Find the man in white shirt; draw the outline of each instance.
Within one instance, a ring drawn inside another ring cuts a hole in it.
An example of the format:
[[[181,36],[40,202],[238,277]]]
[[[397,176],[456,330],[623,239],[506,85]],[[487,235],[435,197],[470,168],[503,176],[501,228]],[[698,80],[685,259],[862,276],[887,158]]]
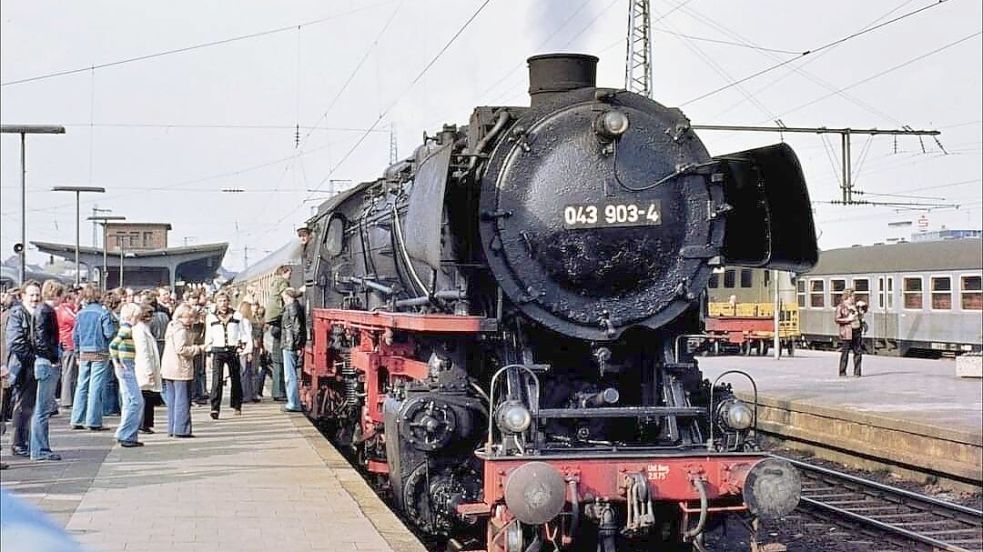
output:
[[[252,353],[251,324],[231,307],[230,298],[225,292],[220,292],[215,295],[215,311],[207,314],[205,321],[205,349],[211,357],[212,378],[210,398],[212,419],[218,419],[222,400],[224,381],[224,369],[227,365],[232,386],[230,404],[236,415],[241,415],[242,393],[239,354],[245,355],[249,359]]]

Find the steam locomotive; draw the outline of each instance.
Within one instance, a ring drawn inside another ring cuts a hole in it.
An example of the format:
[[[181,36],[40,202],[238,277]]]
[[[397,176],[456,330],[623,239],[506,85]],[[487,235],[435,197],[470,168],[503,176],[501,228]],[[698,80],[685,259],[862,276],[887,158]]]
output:
[[[755,408],[733,397],[730,383],[705,381],[688,348],[687,336],[699,332],[702,294],[714,266],[750,266],[805,271],[818,260],[808,192],[794,151],[782,144],[711,158],[681,112],[625,90],[596,87],[596,56],[552,53],[529,58],[530,106],[477,106],[466,126],[447,125],[375,180],[361,184],[324,202],[308,224],[315,236],[305,250],[304,275],[312,337],[303,357],[302,398],[307,414],[352,451],[362,467],[391,492],[396,506],[420,532],[443,536],[456,547],[505,552],[551,549],[627,550],[661,543],[702,548],[704,530],[726,514],[748,521],[788,514],[798,504],[799,476],[792,466],[760,453],[754,438]]]

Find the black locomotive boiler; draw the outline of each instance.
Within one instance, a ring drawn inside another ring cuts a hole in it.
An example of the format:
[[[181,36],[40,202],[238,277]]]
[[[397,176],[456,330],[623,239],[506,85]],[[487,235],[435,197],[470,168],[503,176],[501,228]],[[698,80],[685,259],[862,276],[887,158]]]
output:
[[[712,158],[681,113],[635,93],[595,86],[596,57],[557,53],[530,58],[530,106],[477,106],[467,126],[447,125],[424,140],[411,157],[388,167],[380,178],[359,185],[323,203],[309,224],[316,232],[303,261],[312,338],[305,355],[301,391],[308,416],[332,430],[338,441],[351,447],[361,465],[391,491],[397,505],[419,530],[490,551],[532,551],[545,548],[605,550],[652,549],[654,542],[701,546],[703,530],[726,514],[746,519],[787,514],[798,503],[799,475],[787,464],[760,454],[754,440],[755,408],[734,398],[729,384],[705,381],[686,345],[686,336],[700,331],[701,299],[712,269],[723,264],[805,271],[817,261],[816,240],[806,186],[794,151],[782,144]]]

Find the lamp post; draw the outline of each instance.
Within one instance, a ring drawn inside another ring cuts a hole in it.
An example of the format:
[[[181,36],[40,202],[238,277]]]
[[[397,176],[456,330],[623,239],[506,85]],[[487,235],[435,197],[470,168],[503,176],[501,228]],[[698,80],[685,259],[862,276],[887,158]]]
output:
[[[118,287],[122,289],[123,287],[124,254],[123,243],[123,236],[117,234],[117,242],[119,249],[120,256],[119,271],[119,283]]]
[[[105,188],[101,187],[85,186],[59,186],[52,188],[52,191],[61,192],[74,192],[76,199],[76,229],[75,252],[75,282],[76,288],[80,283],[80,193],[105,193]]]
[[[121,221],[127,218],[124,216],[94,216],[86,218],[95,224],[100,222],[103,227],[104,232],[103,247],[103,263],[100,278],[102,290],[105,291],[108,289],[107,282],[107,275],[108,271],[107,262],[108,238],[106,227],[109,221]]]
[[[21,138],[21,237],[20,248],[17,252],[19,256],[19,277],[21,285],[25,281],[26,265],[26,141],[26,134],[64,134],[66,129],[62,126],[52,125],[0,125],[0,133],[11,133],[20,134]]]

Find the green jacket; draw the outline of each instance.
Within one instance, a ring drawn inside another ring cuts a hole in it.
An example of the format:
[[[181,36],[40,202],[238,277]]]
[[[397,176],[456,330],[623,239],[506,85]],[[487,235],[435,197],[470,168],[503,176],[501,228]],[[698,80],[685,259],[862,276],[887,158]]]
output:
[[[278,275],[273,278],[270,287],[270,295],[266,307],[264,322],[279,325],[281,316],[283,311],[283,301],[281,295],[283,291],[289,287],[289,283],[282,276]]]

